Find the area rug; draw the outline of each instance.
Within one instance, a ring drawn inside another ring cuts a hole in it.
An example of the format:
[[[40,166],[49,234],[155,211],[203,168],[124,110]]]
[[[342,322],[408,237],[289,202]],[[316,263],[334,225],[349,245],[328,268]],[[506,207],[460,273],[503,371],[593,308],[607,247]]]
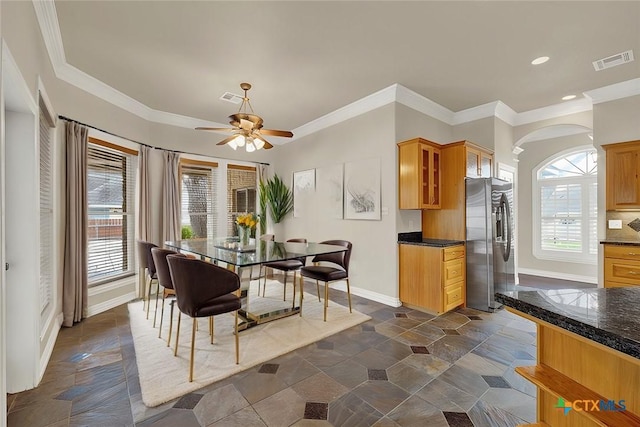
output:
[[[235,343],[233,333],[234,316],[229,314],[215,316],[215,335],[214,344],[210,343],[207,319],[199,319],[196,334],[194,373],[194,382],[188,382],[189,359],[192,319],[182,315],[177,358],[173,356],[177,310],[177,305],[174,314],[174,330],[172,334],[171,347],[166,347],[170,312],[168,302],[164,311],[162,339],[158,338],[158,325],[154,329],[152,311],[147,321],[141,300],[129,304],[130,321],[136,356],[143,403],[147,406],[154,407],[242,371],[366,321],[371,317],[354,310],[350,315],[348,308],[329,301],[327,322],[323,322],[323,306],[315,295],[304,293],[303,316],[296,315],[272,321],[240,332],[240,364],[235,365]],[[268,283],[266,299],[282,299],[282,283]],[[250,298],[258,300],[257,289],[251,288]],[[291,294],[286,299],[291,301]]]

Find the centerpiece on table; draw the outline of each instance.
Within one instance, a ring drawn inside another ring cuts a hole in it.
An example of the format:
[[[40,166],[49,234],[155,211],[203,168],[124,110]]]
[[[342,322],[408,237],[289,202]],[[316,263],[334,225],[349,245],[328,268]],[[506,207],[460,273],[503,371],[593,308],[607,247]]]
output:
[[[247,214],[239,215],[236,219],[236,223],[238,231],[239,241],[240,246],[248,246],[250,241],[250,237],[253,231],[254,233],[258,222],[258,217],[253,213],[245,213]]]

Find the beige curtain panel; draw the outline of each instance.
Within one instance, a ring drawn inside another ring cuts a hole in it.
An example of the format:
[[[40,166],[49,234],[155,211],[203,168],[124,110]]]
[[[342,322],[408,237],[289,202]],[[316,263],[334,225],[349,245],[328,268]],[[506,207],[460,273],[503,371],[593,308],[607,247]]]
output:
[[[88,282],[87,263],[87,172],[88,128],[73,122],[67,122],[66,127],[66,208],[63,294],[63,326],[69,327],[87,317]]]
[[[180,156],[179,153],[168,151],[163,152],[165,166],[164,169],[163,194],[163,227],[162,242],[169,240],[174,241],[181,239],[180,214],[180,197],[179,160]]]

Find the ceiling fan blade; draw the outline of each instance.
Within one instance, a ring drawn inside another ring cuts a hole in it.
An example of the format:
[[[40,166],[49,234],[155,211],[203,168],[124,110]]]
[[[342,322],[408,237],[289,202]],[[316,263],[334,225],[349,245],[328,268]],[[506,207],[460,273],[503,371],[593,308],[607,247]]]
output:
[[[237,129],[231,128],[221,128],[203,127],[198,127],[194,128],[197,130],[214,131],[234,131]]]
[[[260,128],[260,133],[266,135],[284,137],[289,137],[289,138],[293,136],[293,133],[290,131],[275,130],[267,129],[262,128],[261,130]]]
[[[237,134],[235,134],[231,136],[224,139],[216,144],[217,145],[222,145],[226,144],[232,140],[237,137]]]
[[[270,143],[260,135],[254,133],[254,136],[253,134],[254,139],[258,139],[264,142],[264,146],[262,148],[266,149],[270,149],[274,146]]]

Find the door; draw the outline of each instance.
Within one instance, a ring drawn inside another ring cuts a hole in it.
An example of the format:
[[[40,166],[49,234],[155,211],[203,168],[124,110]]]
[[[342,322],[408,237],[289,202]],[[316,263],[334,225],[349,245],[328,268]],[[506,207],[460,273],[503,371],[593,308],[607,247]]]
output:
[[[494,263],[494,292],[504,292],[514,290],[515,281],[514,268],[514,255],[515,247],[513,213],[513,197],[512,184],[508,182],[497,179],[492,179],[492,214],[494,232],[493,233]],[[493,303],[494,309],[501,304]]]

